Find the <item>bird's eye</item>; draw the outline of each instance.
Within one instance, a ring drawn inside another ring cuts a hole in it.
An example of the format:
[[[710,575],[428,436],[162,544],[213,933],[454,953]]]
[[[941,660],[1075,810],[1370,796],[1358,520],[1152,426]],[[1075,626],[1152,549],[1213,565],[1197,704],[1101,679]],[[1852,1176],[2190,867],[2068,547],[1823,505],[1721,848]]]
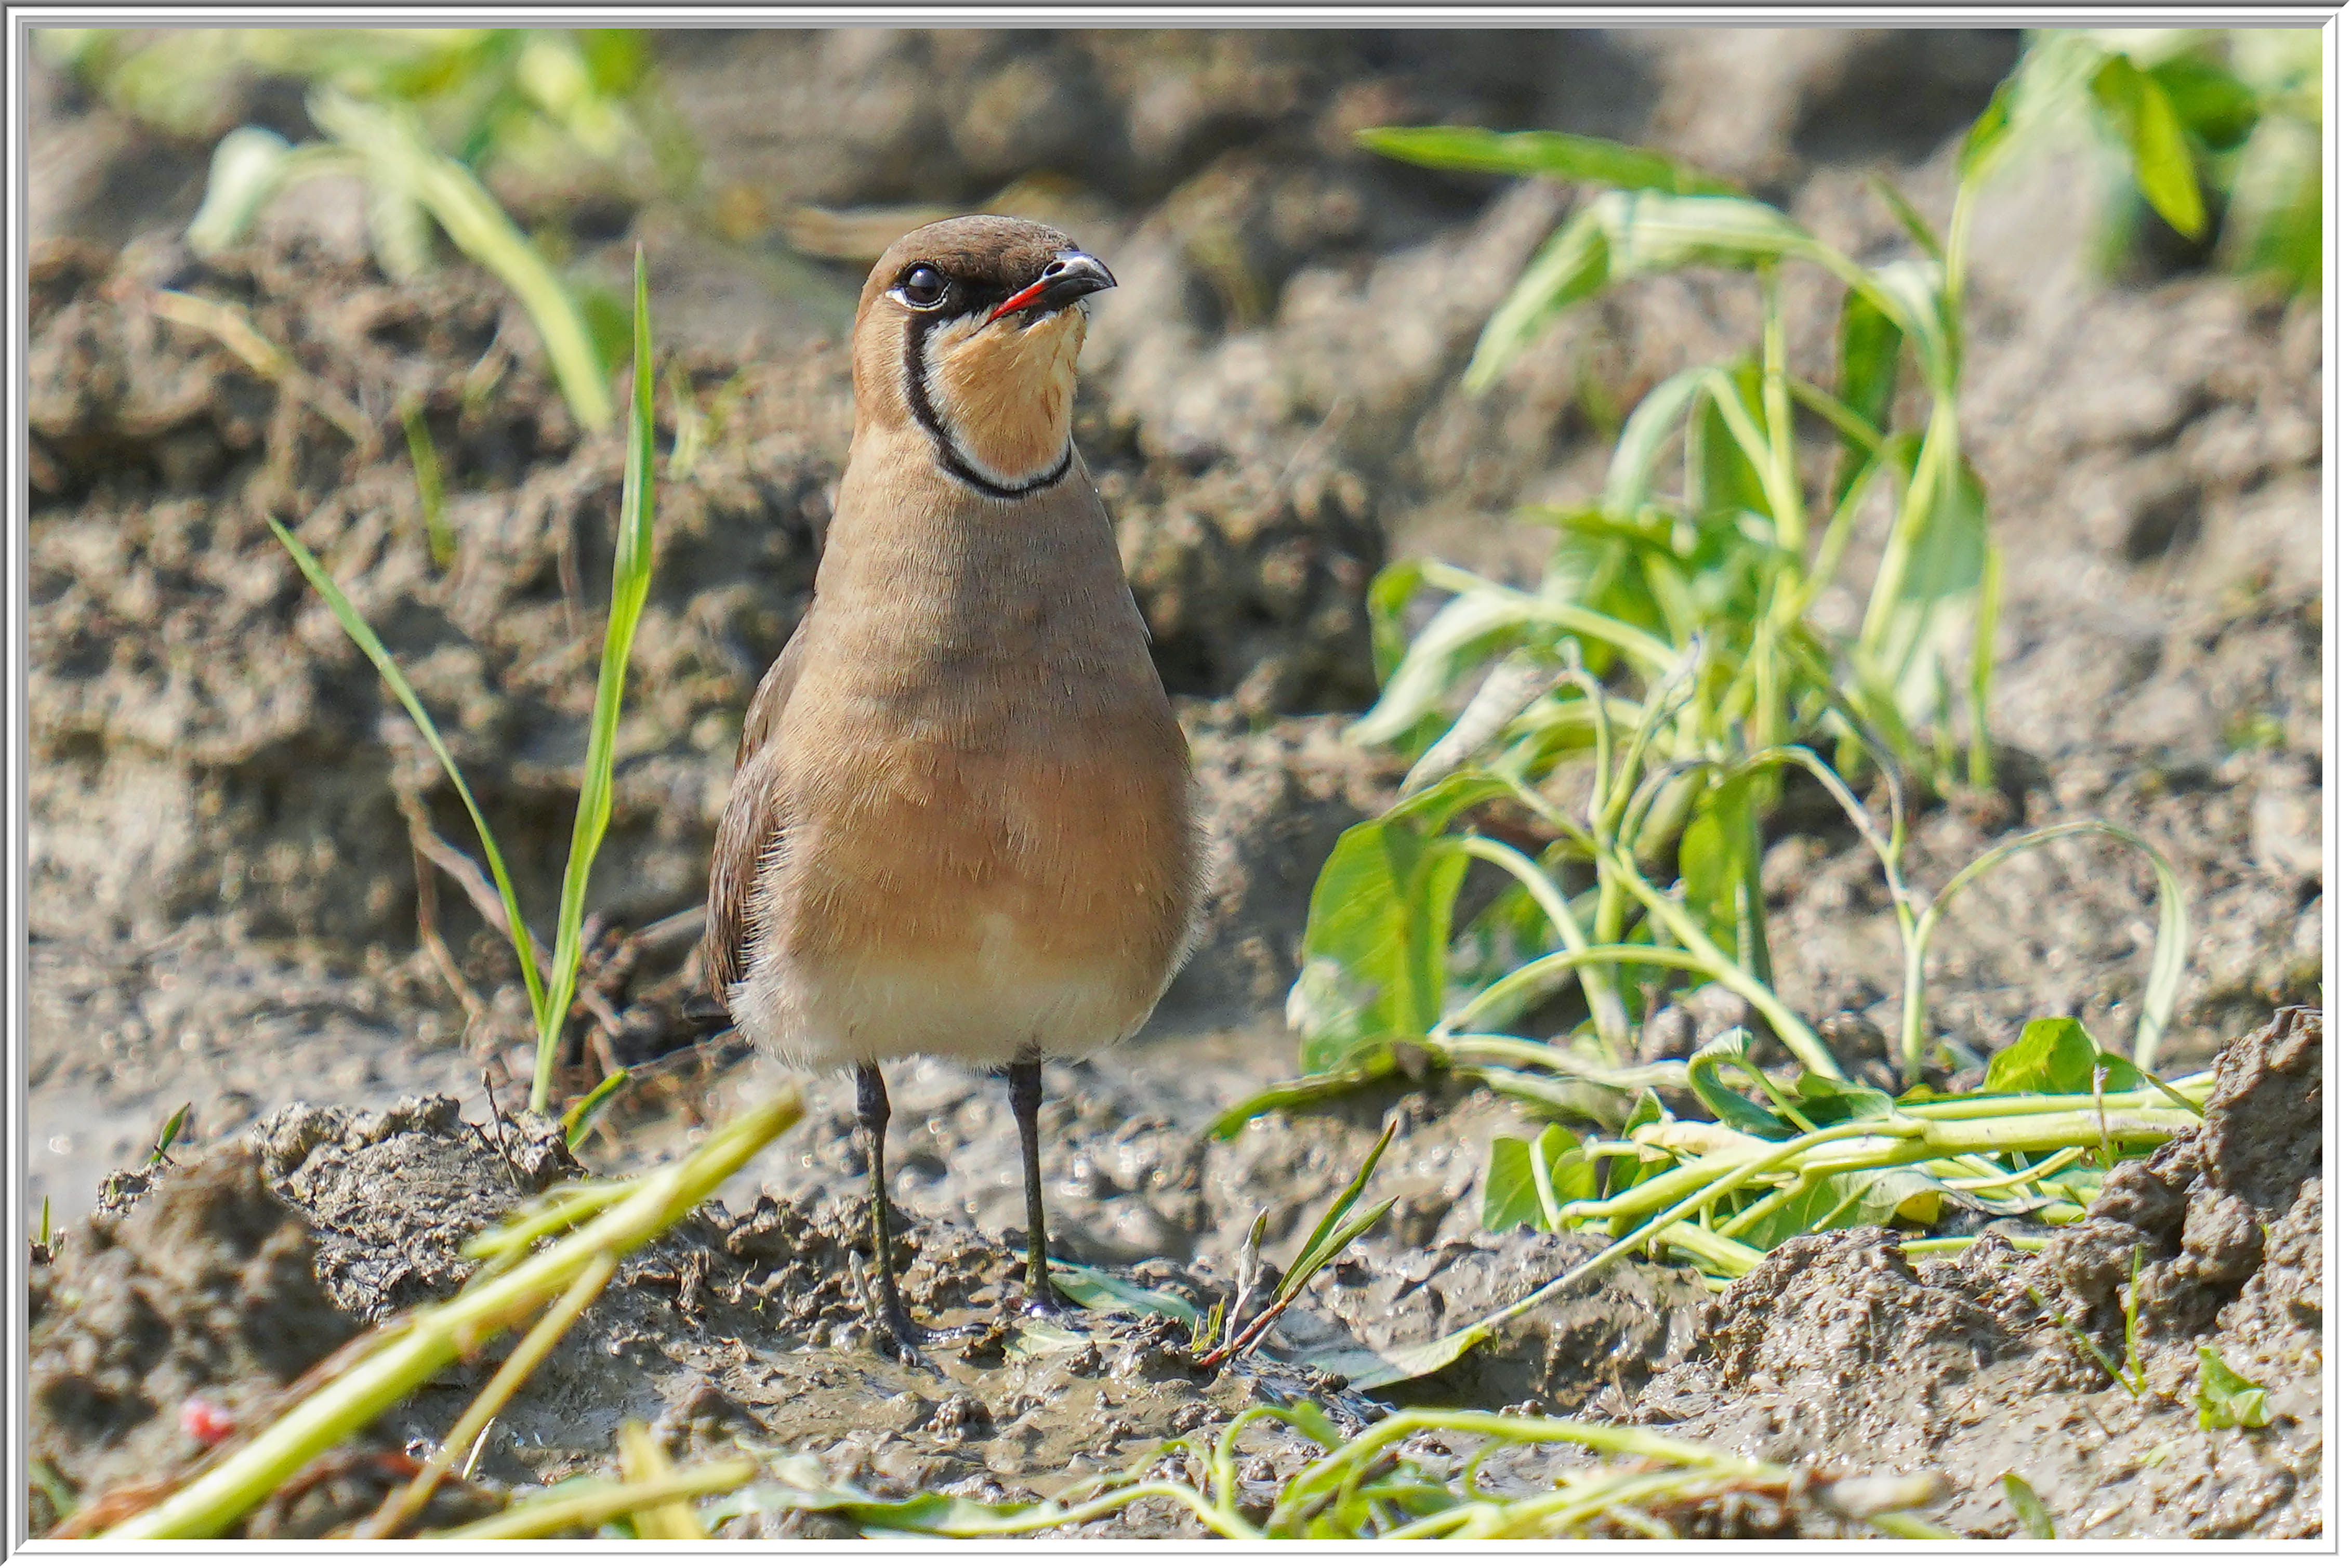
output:
[[[945,298],[948,287],[946,278],[936,269],[928,266],[916,266],[906,274],[898,290],[900,297],[911,307],[926,309],[935,307]]]

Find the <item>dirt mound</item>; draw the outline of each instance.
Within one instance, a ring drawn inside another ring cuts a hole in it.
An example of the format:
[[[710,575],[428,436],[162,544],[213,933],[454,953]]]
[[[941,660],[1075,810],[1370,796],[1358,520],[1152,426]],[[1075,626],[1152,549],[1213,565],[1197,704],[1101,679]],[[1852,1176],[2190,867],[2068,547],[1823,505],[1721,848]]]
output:
[[[207,1430],[247,1416],[356,1332],[359,1324],[327,1298],[313,1272],[317,1242],[303,1217],[269,1190],[250,1155],[231,1146],[182,1169],[123,1174],[96,1213],[56,1239],[48,1258],[37,1249],[30,1278],[28,1396],[34,1531],[45,1532],[80,1502],[116,1487],[159,1480],[204,1454]]]
[[[2290,1009],[2223,1051],[2202,1125],[2116,1171],[2081,1224],[2057,1231],[2037,1260],[1991,1236],[1953,1259],[1910,1265],[1888,1231],[1858,1229],[1791,1239],[1722,1296],[1699,1333],[1700,1354],[1656,1379],[1635,1406],[1634,1418],[1781,1461],[1935,1468],[1952,1479],[1953,1498],[1935,1517],[1970,1533],[2010,1534],[2017,1526],[1999,1486],[2004,1471],[2022,1475],[2048,1507],[2060,1536],[2313,1536],[2321,1530],[2323,1216],[2321,1144],[2323,1020],[2314,1009]],[[2266,1427],[2200,1428],[2195,1399],[2205,1351],[2268,1391]],[[2140,1263],[2137,1348],[2147,1391],[2136,1396],[2084,1354],[2033,1291],[2128,1371],[2121,1302],[2136,1255]]]

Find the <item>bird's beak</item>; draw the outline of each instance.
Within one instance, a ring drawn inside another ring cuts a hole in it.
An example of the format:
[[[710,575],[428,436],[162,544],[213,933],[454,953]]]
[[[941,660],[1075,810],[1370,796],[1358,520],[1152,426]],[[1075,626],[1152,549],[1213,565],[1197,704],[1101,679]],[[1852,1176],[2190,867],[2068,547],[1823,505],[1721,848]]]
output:
[[[988,321],[1021,310],[1033,308],[1042,313],[1059,309],[1088,295],[1115,287],[1115,278],[1098,258],[1079,250],[1060,252],[1034,282],[1013,295],[989,314]]]

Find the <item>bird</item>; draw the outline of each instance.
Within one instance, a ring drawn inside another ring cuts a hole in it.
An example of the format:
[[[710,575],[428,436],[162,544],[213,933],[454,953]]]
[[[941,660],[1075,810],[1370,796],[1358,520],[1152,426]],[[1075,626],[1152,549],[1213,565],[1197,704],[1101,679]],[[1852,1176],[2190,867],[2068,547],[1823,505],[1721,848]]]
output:
[[[909,1319],[893,1271],[884,1153],[890,1110],[882,1062],[922,1053],[1001,1073],[1020,1142],[1028,1225],[1023,1311],[1064,1312],[1050,1278],[1037,1123],[1043,1062],[1126,1041],[1143,1027],[1194,944],[1204,858],[1189,750],[1158,673],[1105,509],[1071,433],[1089,298],[1116,283],[1109,268],[1061,231],[1023,219],[972,214],[921,226],[889,246],[866,278],[849,340],[855,422],[809,607],[749,702],[710,870],[703,972],[744,1039],[799,1070],[852,1070],[868,1168],[876,1328],[903,1360],[941,1337]]]

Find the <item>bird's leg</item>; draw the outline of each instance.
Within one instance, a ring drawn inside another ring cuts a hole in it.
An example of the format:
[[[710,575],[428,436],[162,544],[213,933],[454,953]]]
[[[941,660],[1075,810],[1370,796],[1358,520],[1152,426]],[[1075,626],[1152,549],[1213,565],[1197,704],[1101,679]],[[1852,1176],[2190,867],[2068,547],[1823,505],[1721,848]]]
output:
[[[879,1328],[903,1361],[918,1358],[925,1336],[914,1327],[903,1304],[894,1273],[883,1147],[891,1107],[879,1065],[862,1063],[856,1068],[857,1113],[865,1135],[871,1186],[871,1236],[878,1295]]]
[[[1039,1058],[1031,1056],[1013,1061],[1006,1070],[1009,1102],[1019,1130],[1022,1152],[1029,1231],[1029,1251],[1025,1293],[1026,1310],[1033,1313],[1060,1314],[1062,1304],[1049,1278],[1047,1238],[1039,1147],[1038,1115],[1041,1099],[1041,1069]]]

